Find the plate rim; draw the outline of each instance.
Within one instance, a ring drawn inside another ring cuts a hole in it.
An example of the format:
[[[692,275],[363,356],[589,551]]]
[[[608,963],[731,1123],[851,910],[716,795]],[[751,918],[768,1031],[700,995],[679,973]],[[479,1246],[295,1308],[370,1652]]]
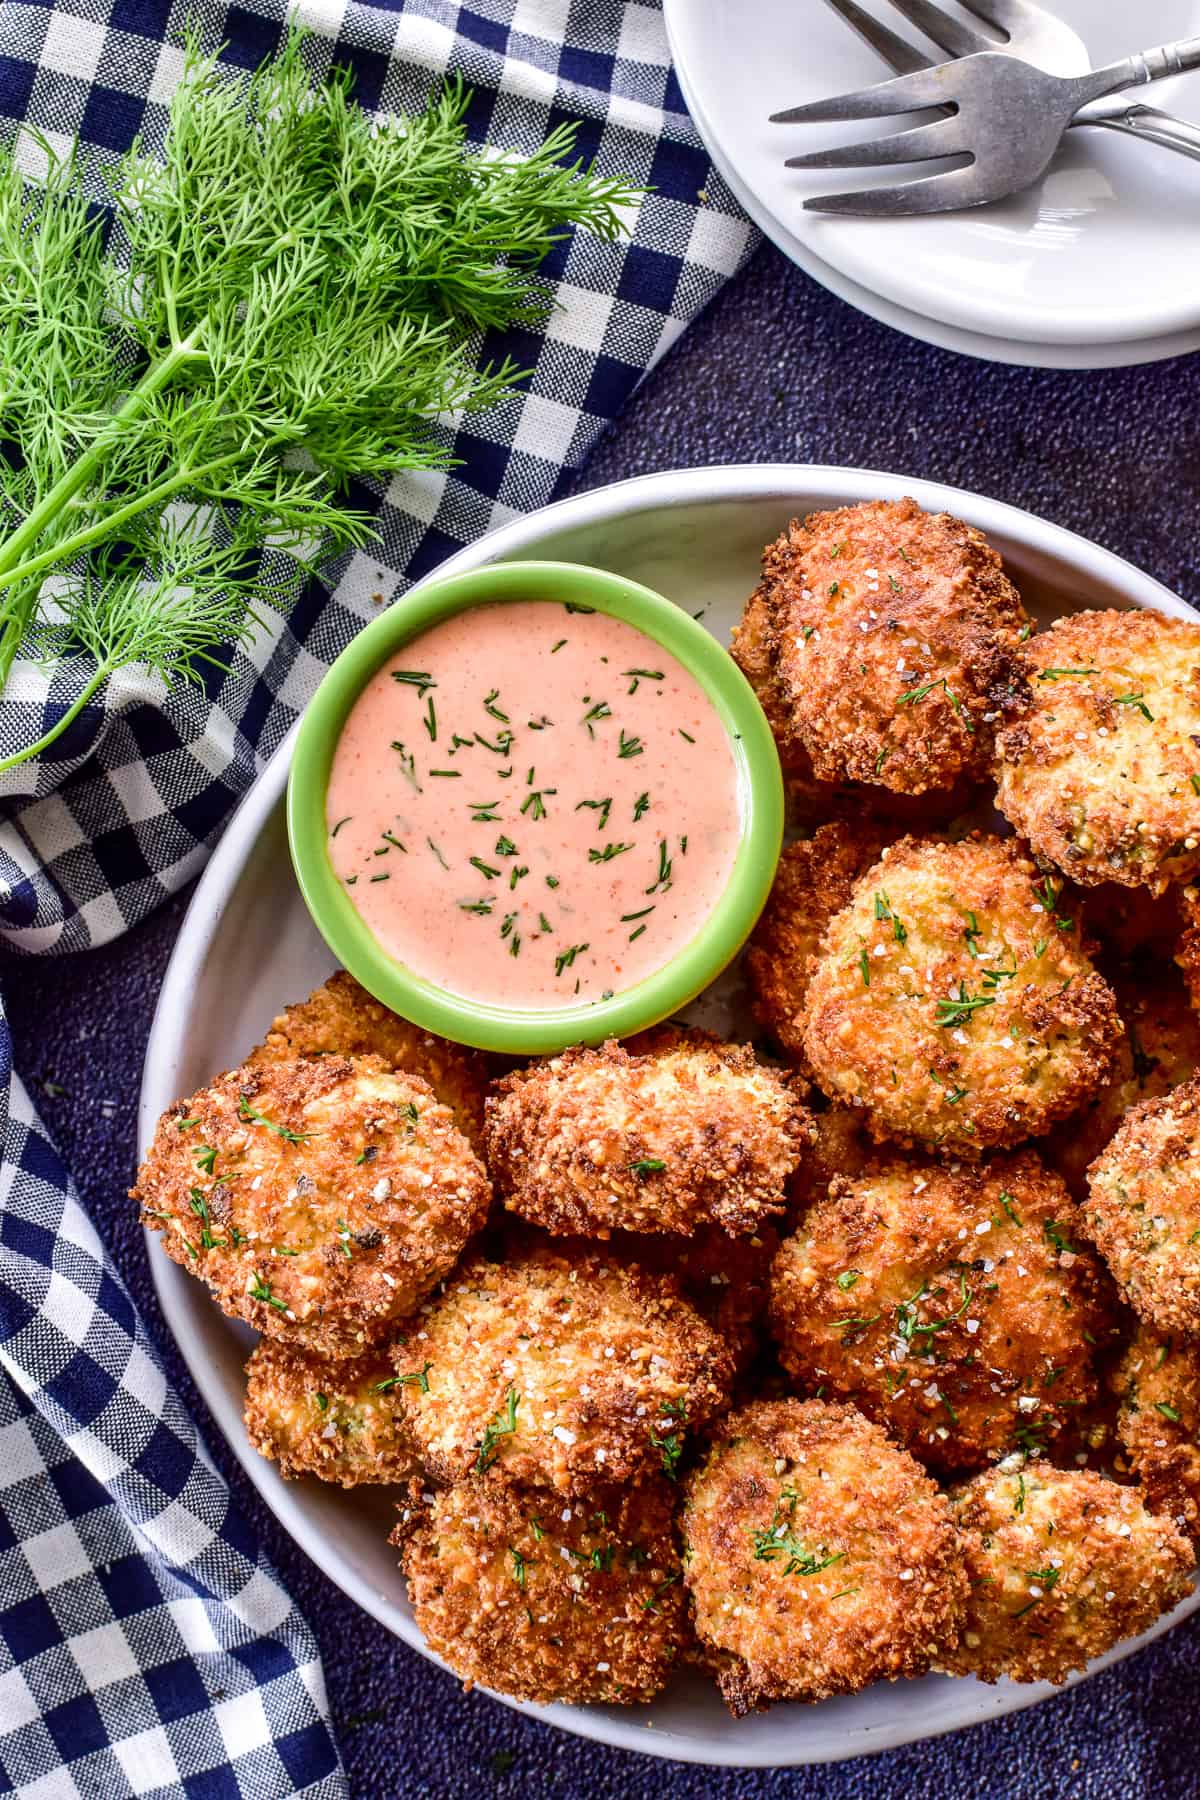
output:
[[[664,23],[674,71],[693,123],[721,177],[756,227],[800,270],[837,297],[872,319],[939,349],[1012,366],[1078,370],[1141,366],[1200,351],[1200,320],[1193,327],[1151,331],[1140,336],[1105,339],[1095,336],[1047,339],[1013,336],[981,326],[969,327],[912,308],[870,288],[826,259],[789,229],[786,223],[743,177],[703,108],[683,51],[680,25],[690,0],[663,0]]]
[[[1161,583],[1114,552],[1027,510],[946,484],[840,465],[773,463],[703,466],[646,474],[585,491],[499,526],[457,553],[424,579],[431,581],[525,549],[559,524],[586,525],[675,506],[769,499],[795,505],[797,493],[808,487],[861,500],[912,497],[926,510],[953,509],[985,531],[1004,533],[1005,522],[1022,524],[1009,532],[1034,549],[1073,549],[1075,562],[1129,597],[1174,617],[1195,619],[1195,612]],[[194,891],[164,974],[148,1039],[138,1101],[138,1157],[144,1157],[160,1115],[174,1100],[180,1029],[194,985],[194,973],[206,960],[228,894],[274,809],[283,801],[299,717],[290,728],[236,808]],[[653,1726],[642,1711],[625,1715],[583,1705],[533,1705],[485,1689],[506,1706],[579,1737],[647,1755],[704,1766],[732,1768],[818,1766],[924,1741],[1025,1709],[1064,1690],[1044,1685],[1003,1684],[977,1687],[977,1717],[943,1720],[912,1732],[897,1721],[849,1725],[832,1750],[808,1753],[803,1711],[797,1710],[796,1744],[782,1761],[777,1750],[732,1741],[727,1756]],[[282,1529],[334,1585],[413,1650],[445,1669],[395,1603],[342,1559],[331,1569],[328,1540],[302,1507],[303,1490],[284,1483],[276,1467],[252,1449],[239,1407],[224,1388],[207,1379],[212,1367],[186,1310],[197,1284],[163,1253],[154,1232],[143,1233],[162,1318],[220,1434]],[[1182,1605],[1137,1639],[1129,1640],[1068,1679],[1072,1687],[1149,1644],[1200,1607],[1200,1586]]]

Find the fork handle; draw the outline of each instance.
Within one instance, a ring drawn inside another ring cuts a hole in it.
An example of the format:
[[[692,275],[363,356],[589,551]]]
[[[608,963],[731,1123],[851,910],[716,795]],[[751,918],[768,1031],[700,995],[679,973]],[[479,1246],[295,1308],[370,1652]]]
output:
[[[1118,131],[1125,135],[1172,150],[1200,161],[1200,127],[1161,110],[1138,103],[1101,102],[1076,115],[1072,122],[1075,127],[1088,126]]]
[[[1080,104],[1126,88],[1144,85],[1200,67],[1200,37],[1191,37],[1143,52],[1076,79],[1075,86],[1081,96]]]

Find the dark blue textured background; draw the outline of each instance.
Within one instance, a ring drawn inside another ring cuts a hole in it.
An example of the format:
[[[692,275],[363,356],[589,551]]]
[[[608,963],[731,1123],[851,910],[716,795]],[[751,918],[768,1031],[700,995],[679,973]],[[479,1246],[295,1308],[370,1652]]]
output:
[[[588,466],[583,487],[685,464],[796,460],[885,469],[959,484],[1026,507],[1100,541],[1200,604],[1200,358],[1101,374],[1028,371],[985,365],[918,345],[853,313],[766,249],[653,376]],[[710,1795],[715,1800],[868,1800],[1177,1800],[1195,1794],[1200,1708],[1200,1616],[1111,1673],[1022,1716],[877,1758],[822,1769],[728,1774],[659,1763],[550,1732],[481,1695],[469,1696],[355,1609],[280,1532],[205,1418],[214,1454],[319,1636],[341,1745],[355,1795],[401,1800],[557,1795],[599,1800]],[[159,982],[186,905],[186,895],[120,943],[82,959],[3,959],[2,982],[12,1018],[17,1060],[122,1271],[152,1324],[157,1316],[141,1236],[125,1194],[134,1170],[136,1104],[144,1047]],[[201,1418],[205,1409],[162,1332],[166,1363]]]

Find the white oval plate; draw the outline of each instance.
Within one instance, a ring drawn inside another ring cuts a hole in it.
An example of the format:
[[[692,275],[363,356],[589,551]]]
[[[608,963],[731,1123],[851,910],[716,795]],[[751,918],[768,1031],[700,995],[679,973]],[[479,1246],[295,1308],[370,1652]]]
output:
[[[649,476],[581,495],[502,528],[442,566],[446,574],[502,558],[538,556],[599,565],[654,586],[703,618],[723,642],[757,579],[760,549],[798,512],[910,494],[928,510],[948,509],[982,528],[1000,549],[1031,610],[1046,619],[1071,606],[1141,606],[1195,618],[1168,590],[1110,553],[1019,510],[947,487],[867,471],[783,465],[693,470]],[[162,1110],[241,1058],[284,1004],[305,995],[331,972],[332,960],[311,923],[292,874],[283,819],[291,738],[279,749],[236,813],[198,886],[165,976],[149,1042],[140,1101],[140,1149],[144,1155]],[[715,1765],[772,1766],[840,1760],[945,1732],[1027,1706],[1055,1690],[934,1677],[915,1683],[878,1685],[857,1696],[812,1706],[787,1705],[734,1722],[710,1682],[685,1675],[648,1709],[554,1706],[520,1709],[581,1736],[663,1757]],[[340,1491],[311,1480],[287,1483],[249,1445],[242,1423],[243,1365],[254,1334],[220,1314],[203,1287],[163,1254],[155,1234],[147,1234],[152,1271],[166,1321],[223,1434],[280,1524],[341,1589],[404,1642],[429,1655],[411,1617],[394,1553],[385,1542],[393,1512],[387,1490]],[[1200,1601],[1194,1597],[1172,1617],[1184,1618]],[[1163,1621],[1138,1643],[1149,1642],[1173,1621]],[[1126,1644],[1094,1668],[1129,1654]]]
[[[927,342],[991,360],[1050,367],[1101,367],[1152,361],[1200,348],[1200,244],[1187,229],[1200,195],[1200,163],[1099,131],[1074,132],[1040,186],[997,207],[939,217],[883,222],[824,218],[802,211],[804,196],[858,181],[784,169],[783,160],[800,138],[816,147],[841,136],[870,135],[875,127],[777,127],[766,122],[773,109],[883,79],[887,70],[821,0],[741,0],[737,7],[713,7],[704,0],[665,0],[666,22],[677,73],[694,121],[725,180],[759,227],[804,271],[861,310]],[[1151,0],[1131,27],[1129,11],[1112,0],[1056,0],[1057,10],[1089,41],[1096,61],[1200,28],[1200,0]],[[1200,116],[1199,77],[1157,84],[1152,99],[1189,117]],[[875,0],[880,17],[888,16],[885,0]]]

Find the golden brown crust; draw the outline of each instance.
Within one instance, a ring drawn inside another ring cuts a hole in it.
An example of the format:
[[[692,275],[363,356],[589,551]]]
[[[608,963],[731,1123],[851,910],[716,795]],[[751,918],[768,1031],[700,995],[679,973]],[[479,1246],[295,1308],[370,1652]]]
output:
[[[789,1400],[754,1403],[726,1419],[720,1440],[687,1486],[683,1518],[685,1569],[698,1635],[712,1658],[723,1694],[736,1716],[777,1699],[816,1699],[858,1691],[872,1681],[922,1674],[955,1644],[967,1590],[961,1553],[946,1501],[916,1462],[851,1407]]]
[[[1200,1334],[1200,1079],[1193,1078],[1162,1098],[1144,1101],[1130,1110],[1103,1153],[1089,1168],[1088,1228],[1135,1312],[1166,1333]]]
[[[633,1481],[661,1467],[673,1475],[690,1428],[701,1424],[727,1403],[733,1368],[723,1342],[666,1278],[651,1275],[590,1245],[530,1248],[500,1263],[478,1255],[466,1262],[444,1291],[424,1305],[394,1356],[408,1429],[429,1471],[450,1483],[472,1473],[512,1484],[587,1495],[598,1481]]]
[[[343,1487],[406,1482],[420,1474],[420,1464],[402,1423],[389,1356],[385,1350],[350,1359],[336,1358],[266,1338],[259,1343],[246,1365],[245,1423],[250,1441],[259,1454],[277,1463],[285,1479],[309,1474]]]
[[[343,1057],[378,1056],[388,1067],[414,1073],[429,1083],[438,1099],[452,1110],[456,1124],[476,1149],[480,1145],[488,1072],[485,1058],[480,1053],[424,1031],[383,1006],[346,971],[340,970],[302,1002],[287,1007],[274,1020],[264,1040],[245,1058],[248,1067],[331,1053]]]
[[[485,1170],[425,1081],[385,1066],[378,1058],[324,1057],[235,1069],[163,1115],[131,1195],[170,1256],[205,1281],[225,1313],[306,1348],[347,1355],[380,1340],[452,1268],[466,1242],[483,1221],[492,1195]]]
[[[908,1138],[971,1155],[1038,1135],[1079,1106],[1105,1081],[1121,1032],[1114,996],[1084,952],[1077,923],[1059,911],[1058,884],[1043,876],[1012,841],[980,836],[954,844],[909,837],[890,847],[856,885],[850,902],[831,922],[808,988],[804,1045],[817,1080],[829,1097],[865,1108],[874,1136]]]
[[[672,1529],[670,1485],[658,1478],[626,1490],[598,1488],[573,1504],[488,1483],[467,1482],[425,1502],[414,1496],[391,1541],[400,1543],[415,1619],[428,1645],[470,1688],[477,1682],[521,1701],[626,1704],[651,1700],[669,1680],[687,1637],[679,1556]]]
[[[1046,1462],[1013,1459],[976,1477],[953,1496],[956,1519],[963,1534],[971,1585],[967,1623],[958,1649],[946,1660],[948,1670],[994,1682],[1003,1677],[1022,1682],[1049,1681],[1056,1684],[1126,1638],[1138,1635],[1187,1595],[1192,1558],[1187,1542],[1168,1520],[1148,1512],[1137,1489],[1120,1486],[1091,1471],[1061,1472]]]
[[[788,701],[777,676],[778,638],[774,605],[763,585],[748,600],[741,620],[732,633],[730,647],[731,656],[754,690],[772,731],[784,770],[796,783],[799,791],[812,795],[823,790],[826,785],[817,783],[807,751],[793,732]]]
[[[1088,1191],[1087,1168],[1101,1154],[1130,1108],[1144,1099],[1159,1098],[1193,1076],[1200,1065],[1200,1024],[1178,982],[1169,984],[1147,977],[1114,981],[1117,1004],[1126,1029],[1118,1045],[1116,1063],[1104,1087],[1044,1140],[1042,1148],[1046,1160],[1062,1174],[1076,1200],[1086,1200]]]
[[[946,514],[927,515],[910,500],[867,503],[795,521],[764,553],[762,583],[750,603],[734,651],[759,691],[788,763],[795,760],[792,745],[801,745],[817,778],[827,783],[853,781],[911,795],[950,789],[987,771],[997,722],[1013,707],[1021,663],[1015,653],[1026,619],[1018,596],[983,534]]]
[[[806,1110],[781,1076],[757,1062],[750,1047],[725,1044],[697,1032],[672,1035],[647,1053],[633,1054],[611,1039],[601,1049],[576,1049],[513,1073],[497,1083],[488,1101],[485,1132],[489,1165],[507,1207],[556,1234],[595,1235],[617,1228],[646,1232],[690,1232],[703,1223],[716,1223],[731,1234],[752,1234],[784,1206],[784,1189],[809,1128]]]
[[[804,1001],[824,934],[831,919],[848,903],[857,880],[877,861],[885,842],[877,830],[836,821],[821,826],[811,839],[793,843],[782,853],[769,899],[752,935],[745,958],[745,969],[755,1002],[756,1016],[790,1057],[803,1065]]]
[[[1140,1482],[1148,1509],[1170,1518],[1200,1554],[1200,1344],[1172,1339],[1143,1324],[1138,1329],[1113,1375],[1112,1386],[1121,1403],[1118,1428],[1128,1459]]]
[[[855,1180],[835,1179],[829,1198],[813,1205],[800,1232],[782,1245],[772,1270],[771,1320],[781,1362],[804,1391],[852,1401],[930,1466],[945,1472],[973,1469],[1020,1446],[1043,1448],[1097,1391],[1092,1352],[1104,1319],[1098,1261],[1079,1236],[1076,1210],[1063,1184],[1028,1151],[992,1159],[986,1167],[919,1162],[890,1164]]]
[[[997,747],[1000,808],[1035,850],[1083,885],[1108,881],[1160,891],[1200,870],[1200,627],[1145,611],[1080,612],[1061,619],[1026,645],[1027,692],[1018,717],[1001,732]]]

